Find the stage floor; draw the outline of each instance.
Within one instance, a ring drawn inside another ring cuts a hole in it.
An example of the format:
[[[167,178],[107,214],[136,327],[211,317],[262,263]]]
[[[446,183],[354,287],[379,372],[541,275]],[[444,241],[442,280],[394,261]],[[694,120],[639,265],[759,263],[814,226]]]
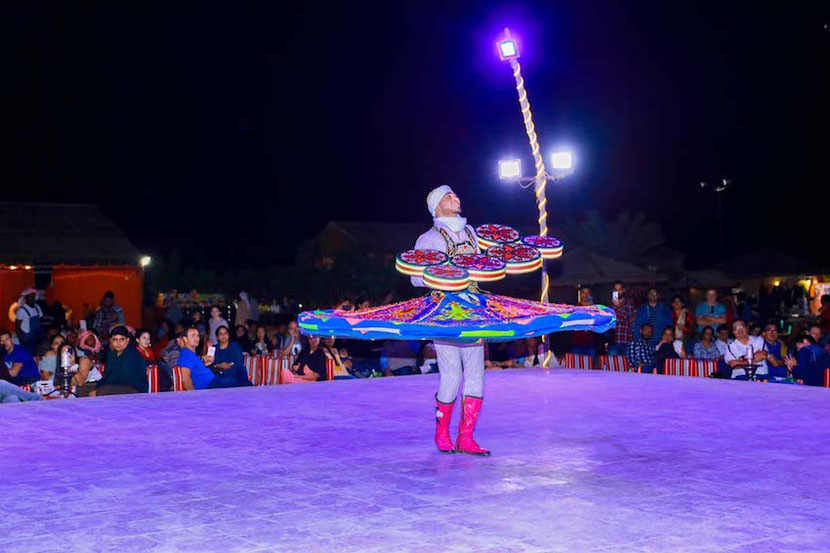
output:
[[[485,404],[477,438],[494,452],[491,458],[439,454],[432,445],[434,375],[272,387],[0,405],[0,498],[0,550],[5,552],[78,551],[302,551],[543,552],[828,551],[830,540],[830,389],[616,373],[523,370],[487,373]]]

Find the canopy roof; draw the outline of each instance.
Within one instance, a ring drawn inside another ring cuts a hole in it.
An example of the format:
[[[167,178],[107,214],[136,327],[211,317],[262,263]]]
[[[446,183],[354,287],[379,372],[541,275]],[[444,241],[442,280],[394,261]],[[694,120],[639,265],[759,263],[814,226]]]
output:
[[[0,202],[0,264],[56,265],[61,264],[96,265],[138,265],[140,253],[119,228],[94,205]]]
[[[568,249],[566,243],[563,256],[556,261],[548,264],[548,268],[552,286],[561,285],[601,284],[613,282],[618,280],[628,283],[651,283],[665,280],[664,276],[632,264],[606,257],[582,247]]]

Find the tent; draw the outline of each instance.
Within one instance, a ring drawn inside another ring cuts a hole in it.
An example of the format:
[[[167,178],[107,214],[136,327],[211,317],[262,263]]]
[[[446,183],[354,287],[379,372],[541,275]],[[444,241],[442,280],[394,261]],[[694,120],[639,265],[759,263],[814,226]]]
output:
[[[128,325],[140,326],[143,277],[139,252],[111,220],[104,216],[97,206],[87,205],[0,202],[0,327],[13,330],[13,324],[6,315],[10,305],[17,300],[21,290],[27,287],[35,287],[44,291],[48,302],[58,301],[73,312],[75,321],[83,314],[85,304],[92,309],[97,308],[104,293],[109,289],[115,293],[117,303],[122,306]]]

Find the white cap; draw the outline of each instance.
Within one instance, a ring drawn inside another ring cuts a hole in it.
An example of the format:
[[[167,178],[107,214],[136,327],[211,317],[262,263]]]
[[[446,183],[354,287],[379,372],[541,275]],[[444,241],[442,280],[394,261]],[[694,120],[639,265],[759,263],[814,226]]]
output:
[[[427,197],[427,203],[428,209],[432,216],[436,217],[436,208],[443,198],[448,194],[453,193],[452,189],[447,185],[441,185],[431,191]]]

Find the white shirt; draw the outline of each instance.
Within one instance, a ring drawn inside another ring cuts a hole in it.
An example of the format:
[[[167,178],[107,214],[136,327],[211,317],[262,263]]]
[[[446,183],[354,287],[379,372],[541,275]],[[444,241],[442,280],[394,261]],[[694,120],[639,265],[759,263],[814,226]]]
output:
[[[766,349],[764,339],[759,336],[748,336],[748,340],[747,344],[742,344],[736,339],[729,342],[727,349],[724,355],[724,360],[728,363],[731,361],[745,358],[752,362],[749,356],[749,349],[752,348],[753,354]],[[754,363],[758,365],[756,374],[760,375],[764,375],[768,374],[768,369],[765,359]],[[741,368],[733,368],[732,373],[732,378],[746,375],[746,371]]]
[[[34,317],[43,317],[43,313],[39,305],[36,304],[34,307],[24,303],[18,309],[16,313],[16,320],[21,321],[21,330],[25,333],[30,333],[30,319]]]
[[[720,356],[724,356],[727,350],[728,344],[727,342],[723,341],[718,338],[718,339],[715,340],[714,344],[717,348],[720,354]]]

